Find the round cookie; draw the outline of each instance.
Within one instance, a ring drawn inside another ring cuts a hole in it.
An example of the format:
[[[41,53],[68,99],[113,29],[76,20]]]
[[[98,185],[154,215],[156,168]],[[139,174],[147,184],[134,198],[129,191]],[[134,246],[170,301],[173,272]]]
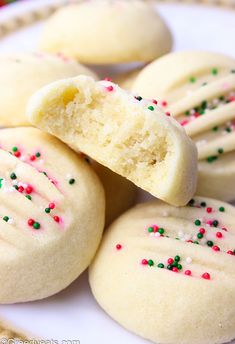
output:
[[[139,205],[129,211],[116,220],[107,231],[98,252],[89,269],[89,280],[93,294],[99,304],[109,315],[126,328],[141,336],[159,344],[179,343],[184,344],[209,344],[230,342],[235,336],[235,272],[234,268],[235,252],[235,227],[234,223],[235,207],[220,201],[196,197],[189,206],[178,208],[170,206],[159,201],[155,201]]]
[[[91,164],[102,183],[104,188],[106,201],[106,210],[105,225],[107,226],[111,224],[116,218],[127,210],[132,206],[133,206],[137,196],[137,189],[135,185],[128,180],[113,172],[109,169],[98,163],[92,160]]]
[[[125,0],[92,0],[68,5],[60,9],[50,17],[45,26],[41,40],[41,50],[49,52],[62,52],[69,56],[76,58],[82,63],[95,64],[103,64],[126,63],[134,61],[144,62],[148,62],[170,51],[172,44],[172,39],[170,31],[163,20],[156,11],[152,4],[138,0],[127,1]]]
[[[113,82],[117,84],[122,88],[126,90],[131,90],[132,87],[138,75],[142,69],[143,68],[139,68],[119,74],[115,75],[112,79]]]
[[[86,162],[69,148],[57,139],[34,128],[15,128],[0,130],[0,154],[1,158],[0,179],[0,229],[1,233],[0,278],[0,303],[10,303],[30,301],[44,298],[54,294],[65,288],[83,272],[92,260],[101,239],[104,223],[105,204],[103,188],[98,178]]]
[[[197,174],[197,155],[195,146],[185,133],[184,129],[173,119],[157,107],[154,100],[148,101],[128,93],[109,81],[104,81],[95,82],[92,78],[81,76],[79,77],[56,82],[43,88],[32,97],[28,106],[28,117],[31,123],[56,136],[73,148],[86,154],[108,168],[126,178],[155,196],[175,205],[185,205],[193,195],[195,191]]]
[[[96,78],[95,74],[85,67],[72,60],[60,55],[56,56],[39,53],[18,53],[14,54],[0,54],[0,95],[0,126],[12,126],[27,125],[28,121],[25,114],[26,104],[31,95],[41,87],[53,81],[79,75],[80,74],[88,75]]]
[[[138,76],[133,86],[133,90],[147,97],[156,97],[160,99],[160,103],[166,111],[169,111],[184,127],[189,136],[193,139],[197,146],[198,150],[199,166],[198,165],[199,172],[197,194],[205,196],[215,197],[224,200],[230,201],[235,199],[235,82],[235,59],[216,53],[202,52],[196,51],[194,52],[179,52],[170,54],[147,66]]]

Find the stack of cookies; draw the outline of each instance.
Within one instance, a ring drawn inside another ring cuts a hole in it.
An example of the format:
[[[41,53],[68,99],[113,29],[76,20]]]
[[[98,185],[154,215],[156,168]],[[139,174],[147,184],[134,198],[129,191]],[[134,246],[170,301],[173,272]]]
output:
[[[235,208],[229,202],[235,200],[235,59],[216,53],[195,51],[170,53],[173,39],[168,28],[151,3],[139,0],[91,0],[69,5],[58,10],[46,23],[41,39],[39,53],[0,55],[0,126],[0,152],[2,164],[0,174],[0,225],[2,244],[0,263],[0,303],[25,302],[45,298],[67,288],[89,265],[89,280],[93,295],[101,307],[114,319],[129,330],[155,343],[164,344],[216,344],[228,342],[235,338]],[[134,65],[139,67],[114,78],[115,82],[101,74],[104,66],[114,70],[120,63],[131,69]],[[128,209],[137,202],[137,186],[152,196],[153,200]]]

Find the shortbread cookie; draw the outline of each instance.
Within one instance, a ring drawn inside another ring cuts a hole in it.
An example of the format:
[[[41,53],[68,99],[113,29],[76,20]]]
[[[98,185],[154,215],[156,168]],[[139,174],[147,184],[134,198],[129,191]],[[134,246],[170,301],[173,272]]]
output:
[[[113,172],[109,169],[98,163],[94,161],[91,161],[91,165],[94,169],[101,181],[103,185],[105,193],[106,203],[106,217],[105,222],[106,226],[110,225],[116,218],[127,210],[132,206],[133,206],[135,201],[137,197],[137,189],[135,185],[128,180]]]
[[[145,101],[140,97],[136,97],[124,91],[114,84],[108,81],[95,82],[92,78],[82,76],[53,83],[42,89],[32,97],[28,107],[28,118],[36,126],[56,136],[73,148],[83,152],[103,165],[130,180],[134,183],[157,197],[175,205],[183,205],[189,201],[195,191],[197,171],[197,155],[195,146],[185,133],[184,129],[173,119],[162,111],[155,105],[155,101]]]
[[[0,134],[0,154],[1,158],[0,177],[0,196],[1,200],[0,209],[1,250],[0,261],[0,303],[7,303],[22,302],[44,298],[58,292],[66,287],[84,271],[91,261],[95,253],[101,238],[104,222],[105,205],[103,187],[94,172],[84,160],[56,138],[33,128],[17,128],[13,129],[1,129]]]
[[[123,0],[109,1],[111,0],[92,0],[68,5],[60,9],[50,17],[45,26],[41,40],[41,49],[48,52],[62,52],[69,56],[76,58],[82,63],[95,64],[102,64],[125,63],[134,61],[149,62],[171,50],[172,42],[171,34],[167,26],[155,9],[152,4],[138,0],[127,1]]]
[[[57,80],[79,75],[80,74],[96,77],[94,73],[87,68],[81,65],[76,62],[61,55],[57,56],[34,53],[22,54],[19,53],[15,54],[0,54],[0,92],[1,96],[0,101],[0,126],[16,126],[29,124],[25,114],[26,104],[30,96],[41,87],[49,83]]]
[[[166,111],[169,111],[184,126],[186,131],[196,144],[198,148],[199,166],[199,176],[197,194],[213,197],[229,201],[235,199],[235,82],[235,60],[220,54],[201,52],[181,52],[168,55],[162,58],[148,66],[139,74],[133,88],[141,94],[147,97],[155,96],[160,99],[160,103]]]
[[[227,343],[235,337],[235,271],[234,267],[235,257],[235,208],[229,204],[214,200],[197,197],[191,201],[189,206],[180,208],[169,206],[159,201],[155,201],[137,206],[123,215],[108,229],[97,254],[89,270],[89,279],[93,294],[99,304],[109,315],[126,328],[158,344],[178,343],[183,344],[212,344]]]

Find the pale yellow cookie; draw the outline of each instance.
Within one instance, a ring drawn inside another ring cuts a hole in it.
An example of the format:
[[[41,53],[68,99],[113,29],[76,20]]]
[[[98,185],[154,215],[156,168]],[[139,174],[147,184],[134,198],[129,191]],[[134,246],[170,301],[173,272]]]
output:
[[[65,288],[85,270],[91,261],[99,244],[103,230],[105,207],[103,188],[98,178],[88,164],[69,148],[56,138],[33,128],[17,128],[13,129],[1,129],[0,134],[0,156],[1,160],[0,175],[0,230],[1,234],[0,275],[0,303],[10,303],[30,301],[44,298],[54,294]]]
[[[157,344],[218,344],[228,342],[235,338],[235,271],[234,267],[235,257],[235,208],[229,204],[214,200],[196,197],[187,207],[176,208],[159,201],[155,201],[137,206],[117,219],[107,231],[97,254],[89,270],[89,279],[93,294],[100,306],[115,320],[129,330]]]
[[[197,194],[213,197],[229,201],[235,199],[235,82],[235,60],[223,55],[214,53],[194,51],[196,52],[179,52],[168,55],[154,62],[141,71],[133,86],[133,90],[147,97],[154,97],[159,98],[159,103],[165,110],[170,112],[184,126],[186,131],[196,144],[198,149],[199,167],[199,176],[198,181]]]
[[[79,75],[80,74],[88,75],[96,78],[95,74],[85,67],[72,60],[61,55],[57,56],[50,55],[39,53],[12,53],[10,54],[0,54],[0,126],[12,126],[27,125],[28,123],[25,112],[26,108],[26,104],[30,96],[41,87],[53,81]]]
[[[51,133],[59,138],[73,148],[83,152],[100,163],[126,178],[155,196],[175,205],[183,205],[189,201],[195,191],[197,171],[197,155],[195,146],[185,133],[184,129],[173,119],[167,115],[151,101],[147,101],[126,92],[113,83],[106,81],[95,82],[91,77],[80,76],[51,84],[37,92],[31,99],[28,108],[28,117],[31,122],[42,129]]]
[[[130,62],[135,61],[148,62],[170,51],[172,44],[172,38],[169,29],[152,4],[143,1],[137,0],[128,1],[124,0],[91,0],[65,6],[60,9],[51,16],[45,25],[40,44],[42,50],[48,52],[62,52],[69,56],[76,58],[82,63],[95,64],[108,64]]]
[[[137,68],[139,69],[136,69],[122,73],[115,75],[112,79],[113,82],[117,84],[122,88],[126,90],[131,90],[132,87],[136,79],[142,68]]]

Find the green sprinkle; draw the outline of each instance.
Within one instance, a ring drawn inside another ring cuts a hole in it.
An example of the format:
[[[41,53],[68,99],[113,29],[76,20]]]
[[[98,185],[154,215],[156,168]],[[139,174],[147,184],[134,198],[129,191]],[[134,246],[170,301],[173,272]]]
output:
[[[177,267],[179,270],[182,270],[182,265],[180,264],[178,264]]]
[[[178,262],[180,261],[180,256],[176,255],[174,258],[175,261]]]
[[[190,114],[189,110],[188,112],[187,110],[185,113],[186,116],[189,116]]]
[[[19,187],[18,186],[18,185],[14,184],[16,185],[13,185],[13,186],[17,191]]]
[[[154,264],[153,260],[149,259],[151,260],[148,260],[148,264],[149,266],[153,266]]]
[[[203,234],[202,233],[198,233],[197,236],[198,239],[202,239],[203,238]]]
[[[2,186],[3,178],[0,178],[0,188],[2,188]]]
[[[220,208],[219,206],[219,211],[222,212],[226,211],[225,210],[225,209],[222,205]]]
[[[40,152],[38,152],[34,155],[38,158],[41,156]]]
[[[17,179],[17,177],[15,173],[13,173],[15,172],[11,173],[10,178],[13,180]]]
[[[193,206],[195,202],[195,200],[193,199],[191,199],[188,204],[191,206]]]
[[[49,208],[45,208],[45,212],[48,213],[50,213],[51,209]]]
[[[230,127],[226,127],[228,128],[225,128],[226,132],[230,133],[232,131]]]
[[[196,82],[196,78],[192,76],[192,78],[191,76],[189,80],[191,83],[195,83]]]
[[[33,224],[34,229],[40,229],[40,223],[36,222]]]
[[[194,241],[194,244],[199,244],[199,242],[198,241]]]
[[[212,131],[218,131],[219,127],[217,126],[216,126],[212,128]]]
[[[154,107],[153,106],[149,106],[148,109],[152,111],[154,111]]]
[[[69,180],[69,184],[72,185],[75,183],[75,180],[76,179],[72,178]]]
[[[219,148],[218,151],[219,154],[223,154],[224,153],[224,149],[223,148]]]
[[[136,98],[139,102],[140,100],[141,102],[142,98],[141,96],[137,96]]]
[[[158,268],[164,268],[164,264],[162,263],[160,263],[156,266],[158,266]]]
[[[200,226],[201,225],[201,221],[198,219],[196,219],[194,223],[196,226]]]
[[[15,145],[12,149],[13,152],[17,152],[18,150],[18,149]]]
[[[213,242],[209,240],[208,242],[207,240],[207,244],[210,248],[211,247],[215,244]]]
[[[207,102],[205,99],[201,104],[202,109],[206,109],[207,107]]]
[[[171,264],[167,266],[168,271],[169,270],[172,270],[173,266],[173,264],[172,266]]]
[[[232,68],[231,73],[235,73],[235,69],[233,69]]]
[[[164,230],[165,231],[163,228],[159,228],[158,231],[160,234],[164,234]]]
[[[216,227],[218,226],[219,222],[216,220],[213,221],[213,226]]]
[[[4,216],[3,219],[4,221],[8,222],[9,218],[8,216]]]
[[[217,75],[218,73],[218,69],[217,68],[213,68],[211,71],[212,76],[213,75]]]
[[[206,205],[206,202],[202,202],[200,203],[201,207],[206,207],[207,203]]]
[[[211,163],[218,159],[218,157],[216,156],[210,156],[207,158],[207,162],[210,163]]]
[[[29,195],[24,196],[29,200],[32,200],[32,197]]]

